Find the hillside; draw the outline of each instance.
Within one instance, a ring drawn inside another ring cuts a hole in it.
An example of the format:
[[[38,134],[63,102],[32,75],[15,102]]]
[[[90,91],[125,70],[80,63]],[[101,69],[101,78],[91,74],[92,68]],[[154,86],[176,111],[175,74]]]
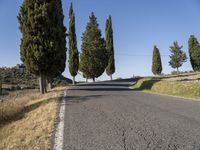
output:
[[[28,72],[24,65],[16,65],[16,66],[11,68],[3,67],[0,68],[0,78],[2,82],[3,86],[3,89],[11,90],[16,89],[31,89],[38,88],[38,81],[37,77],[33,75]],[[73,82],[71,80],[67,78],[62,75],[56,78],[55,77],[53,84],[56,85],[66,85]]]

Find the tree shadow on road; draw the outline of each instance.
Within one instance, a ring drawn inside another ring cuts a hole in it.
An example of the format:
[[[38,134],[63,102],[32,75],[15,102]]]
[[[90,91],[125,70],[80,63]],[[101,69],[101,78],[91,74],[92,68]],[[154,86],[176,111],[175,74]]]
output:
[[[79,103],[84,102],[89,100],[93,100],[96,99],[94,100],[107,96],[105,95],[87,95],[85,96],[66,96],[65,99],[65,105],[70,105]]]
[[[75,87],[90,86],[130,86],[131,83],[136,81],[138,79],[134,78],[129,78],[131,79],[123,79],[108,81],[104,81],[100,82],[90,83],[79,84],[75,85]]]
[[[105,87],[110,86],[125,86],[127,87],[131,84],[126,83],[128,84],[123,83],[125,84],[121,84],[117,83],[119,84],[111,83],[113,84],[109,83],[110,84],[102,83],[93,83],[89,84],[82,84],[74,86],[75,87],[81,87],[88,86],[86,87],[97,86],[107,86]]]
[[[133,89],[129,89],[127,85],[127,87],[122,87],[116,88],[118,87],[111,88],[107,88],[101,87],[103,88],[96,86],[98,87],[87,88],[89,87],[83,88],[79,88],[69,89],[70,92],[70,90],[73,91],[73,90],[80,91],[106,91],[104,92],[109,91],[130,91]]]

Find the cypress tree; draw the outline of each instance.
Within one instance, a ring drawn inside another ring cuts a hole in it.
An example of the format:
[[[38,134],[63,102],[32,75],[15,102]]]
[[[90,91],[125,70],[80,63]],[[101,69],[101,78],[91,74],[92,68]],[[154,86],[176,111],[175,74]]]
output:
[[[178,42],[174,42],[172,47],[171,45],[170,48],[170,52],[171,52],[169,64],[172,68],[176,68],[178,73],[179,71],[179,66],[180,68],[185,61],[186,63],[187,58],[186,53],[181,50],[183,47],[184,46],[180,46],[179,47]]]
[[[75,28],[75,16],[73,11],[72,2],[70,6],[69,17],[70,20],[69,25],[69,30],[68,34],[69,40],[69,69],[71,76],[72,74],[73,80],[73,84],[75,84],[75,76],[77,75],[79,67],[79,53],[77,48],[77,44]]]
[[[112,21],[111,17],[110,15],[106,22],[106,46],[108,57],[108,64],[106,68],[106,71],[107,75],[111,77],[111,81],[112,79],[112,74],[114,74],[115,70],[115,65],[114,52],[113,37]]]
[[[153,52],[152,67],[152,71],[154,75],[160,75],[162,71],[162,65],[161,58],[159,50],[155,45],[154,48]]]
[[[190,61],[193,69],[195,71],[200,71],[200,47],[199,43],[197,39],[194,35],[191,35],[188,42],[189,50]]]
[[[51,58],[52,60],[52,64],[50,64],[49,72],[47,76],[47,81],[49,84],[50,90],[52,87],[52,79],[59,76],[64,72],[66,65],[66,29],[63,22],[64,22],[64,17],[63,13],[62,4],[61,0],[56,0],[55,3],[56,9],[54,13],[55,13],[54,18],[55,16],[54,24],[55,22],[54,33],[54,43],[55,43],[54,47],[52,51],[57,51],[57,53],[52,54]],[[51,27],[49,28],[54,28],[52,27]]]
[[[64,19],[61,0],[24,0],[21,7],[18,17],[19,22],[20,26],[20,30],[22,34],[20,49],[21,60],[25,64],[27,69],[33,74],[39,77],[40,90],[43,95],[46,91],[47,78],[52,78],[60,74],[64,71],[66,58],[66,28],[64,27],[63,20]]]
[[[86,31],[83,33],[81,50],[80,59],[80,70],[87,79],[93,79],[94,82],[96,77],[97,78],[103,74],[107,65],[107,56],[106,51],[105,40],[102,38],[101,31],[97,22],[97,18],[95,16],[93,12],[89,18],[89,21],[86,28]]]

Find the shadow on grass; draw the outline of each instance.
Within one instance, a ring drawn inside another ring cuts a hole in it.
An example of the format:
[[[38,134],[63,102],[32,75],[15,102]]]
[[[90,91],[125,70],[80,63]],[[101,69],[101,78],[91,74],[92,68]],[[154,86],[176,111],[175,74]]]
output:
[[[52,89],[47,91],[47,93],[53,93],[64,92],[67,88],[68,87],[70,86],[62,86],[57,88],[62,88],[60,89],[52,88]]]
[[[151,79],[149,80],[143,81],[139,87],[134,89],[135,90],[140,90],[138,91],[145,90],[151,90],[151,89],[155,83],[159,82],[160,81],[162,80],[158,79]],[[136,82],[136,84],[137,84],[137,83]]]
[[[43,105],[45,105],[53,101],[57,98],[61,99],[60,95],[59,97],[49,98],[33,104],[27,106],[14,113],[11,115],[10,115],[3,117],[0,116],[1,117],[0,120],[0,127],[2,127],[12,122],[17,121],[24,118],[25,114],[30,112],[38,108]]]

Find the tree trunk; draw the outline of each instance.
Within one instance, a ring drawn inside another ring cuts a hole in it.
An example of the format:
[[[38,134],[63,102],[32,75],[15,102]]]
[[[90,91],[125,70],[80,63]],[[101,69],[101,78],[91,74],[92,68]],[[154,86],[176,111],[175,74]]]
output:
[[[112,75],[110,75],[111,81],[113,80],[112,77]]]
[[[0,79],[0,96],[2,93],[2,81]]]
[[[52,83],[52,79],[50,78],[48,78],[48,88],[51,89],[53,88]]]
[[[44,93],[43,81],[43,79],[44,81],[43,76],[40,72],[39,82],[40,92],[41,94],[45,94]]]
[[[47,78],[44,74],[43,79],[43,83],[44,93],[47,93]]]
[[[93,82],[95,82],[95,77],[93,77]]]
[[[88,83],[88,78],[86,78],[86,83]]]
[[[179,74],[179,69],[177,67],[177,74]]]
[[[75,76],[73,76],[73,85],[75,85]]]

